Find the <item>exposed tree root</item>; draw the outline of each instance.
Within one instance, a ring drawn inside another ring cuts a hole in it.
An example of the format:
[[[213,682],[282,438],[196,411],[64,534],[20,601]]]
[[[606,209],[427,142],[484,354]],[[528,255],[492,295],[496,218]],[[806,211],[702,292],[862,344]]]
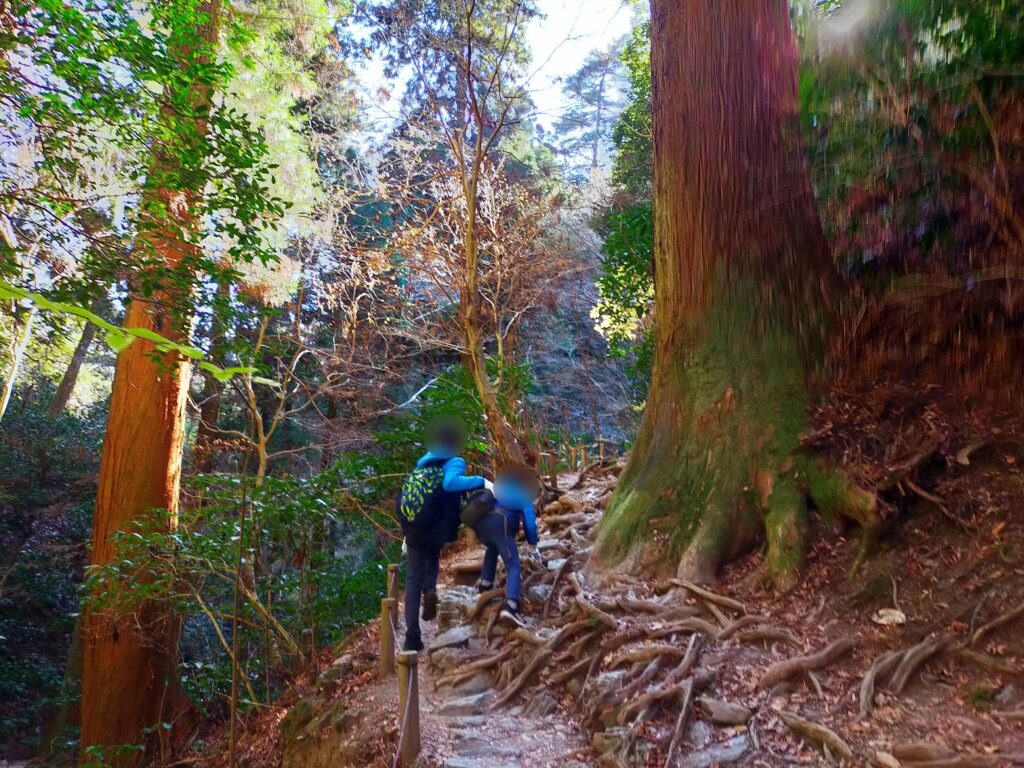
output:
[[[568,514],[552,516],[545,519],[545,522],[552,531],[561,526],[568,526],[587,521],[589,516],[583,512],[577,512]]]
[[[825,726],[799,716],[794,713],[779,710],[778,715],[784,724],[810,742],[825,749],[831,754],[848,761],[852,760],[854,756],[852,749],[839,735]]]
[[[796,647],[800,645],[800,640],[794,633],[789,630],[777,627],[760,627],[752,629],[739,631],[735,633],[734,638],[736,642],[747,644],[762,642],[775,642],[784,643]]]
[[[552,602],[556,595],[559,581],[570,566],[572,562],[572,557],[568,557],[555,573],[552,583],[550,592],[545,602],[542,614],[542,618],[547,619]]]
[[[981,627],[972,635],[970,643],[971,647],[976,647],[989,633],[1018,619],[1024,617],[1024,602],[1016,607],[984,625]]]
[[[873,706],[875,687],[879,680],[884,678],[893,671],[903,658],[904,652],[886,652],[876,658],[862,682],[860,687],[859,702],[859,719],[863,720],[867,719]]]
[[[933,656],[941,651],[949,644],[950,640],[949,636],[941,636],[927,639],[907,650],[903,655],[899,665],[893,675],[889,688],[893,693],[898,694],[902,692],[917,669]]]
[[[596,628],[579,638],[561,653],[553,659],[556,664],[564,663],[579,658],[584,649],[600,636],[605,630],[603,625]]]
[[[666,765],[671,765],[673,761],[673,757],[682,738],[692,704],[693,692],[693,682],[691,678],[684,685],[684,689],[679,713],[674,726],[669,746],[666,752]]]
[[[791,677],[829,666],[854,648],[856,643],[853,639],[844,638],[834,642],[819,652],[806,656],[797,657],[772,665],[761,677],[759,683],[761,687],[768,688]]]
[[[745,725],[751,718],[753,711],[741,705],[709,698],[701,698],[698,703],[712,722],[718,725],[729,726]]]
[[[470,679],[481,671],[487,670],[500,664],[511,656],[513,652],[513,647],[507,647],[498,653],[461,666],[457,673],[437,678],[434,684],[435,689],[447,686],[456,687],[463,682]]]
[[[562,495],[557,502],[562,508],[571,510],[574,513],[580,513],[584,511],[584,505],[579,501],[573,497],[568,495]]]
[[[1013,711],[1001,711],[993,712],[992,715],[998,719],[1015,722],[1020,721],[1024,721],[1024,710],[1015,710]]]
[[[1001,755],[963,755],[959,756],[911,763],[912,768],[994,768],[1005,765],[1024,765],[1024,756],[1019,755],[1013,756]]]
[[[478,598],[474,606],[469,612],[467,616],[467,622],[472,623],[479,617],[490,603],[493,600],[504,595],[504,588],[497,588],[481,593]]]
[[[618,630],[619,626],[619,622],[614,618],[596,606],[585,598],[581,593],[576,596],[576,604],[582,609],[585,614],[614,631]]]
[[[698,586],[686,580],[672,578],[668,580],[669,584],[686,590],[703,601],[718,605],[741,614],[746,614],[747,611],[745,605],[741,602],[732,598],[717,594],[711,591]]]
[[[680,658],[685,657],[685,650],[675,645],[659,644],[643,647],[618,654],[608,661],[606,665],[607,669],[614,669],[624,664],[631,664],[648,661],[652,659],[661,657]]]
[[[596,653],[585,657],[567,669],[552,676],[549,681],[553,684],[560,686],[564,685],[581,673],[589,669],[594,661],[600,658],[601,653]]]
[[[960,657],[989,672],[1009,677],[1024,677],[1024,668],[1004,662],[990,655],[974,651],[965,648],[958,651]]]
[[[690,631],[699,632],[712,639],[718,638],[719,628],[709,622],[695,617],[680,620],[676,624],[667,626],[660,630],[655,630],[650,633],[650,637],[666,636],[664,633],[676,634],[680,631]]]
[[[720,641],[725,641],[729,639],[734,635],[744,629],[766,623],[768,618],[761,616],[756,616],[748,615],[740,618],[726,625],[718,634],[716,639]]]
[[[916,451],[894,466],[886,477],[876,486],[876,491],[881,492],[891,490],[897,486],[902,480],[913,472],[936,453],[941,445],[941,440],[936,437],[931,437]]]

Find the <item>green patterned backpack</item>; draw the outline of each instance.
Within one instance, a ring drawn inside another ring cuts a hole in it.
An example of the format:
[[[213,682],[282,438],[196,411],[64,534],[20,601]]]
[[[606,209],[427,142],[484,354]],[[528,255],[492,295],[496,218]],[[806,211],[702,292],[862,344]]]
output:
[[[407,534],[411,532],[423,532],[440,523],[444,515],[444,502],[443,489],[444,469],[447,459],[436,459],[414,470],[405,479],[398,502],[399,519],[403,529]]]

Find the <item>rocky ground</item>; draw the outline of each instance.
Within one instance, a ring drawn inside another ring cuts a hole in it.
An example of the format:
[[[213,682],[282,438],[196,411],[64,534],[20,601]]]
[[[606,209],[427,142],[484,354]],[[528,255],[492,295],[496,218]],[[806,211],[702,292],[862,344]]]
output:
[[[1024,547],[1018,523],[999,522],[997,531],[954,526],[936,536],[945,518],[920,514],[852,579],[847,576],[858,544],[823,536],[810,554],[801,587],[781,596],[760,590],[748,576],[758,565],[757,553],[730,569],[713,590],[673,579],[657,583],[598,569],[591,559],[591,536],[614,484],[617,466],[592,466],[585,477],[561,477],[563,490],[543,509],[541,562],[528,564],[524,580],[529,627],[513,630],[497,620],[500,593],[477,595],[472,587],[481,553],[471,542],[447,559],[437,628],[419,662],[424,766],[458,768],[518,766],[715,766],[850,765],[960,767],[1024,765]],[[376,667],[379,626],[374,624],[298,682],[293,691],[246,731],[242,764],[250,766],[392,765],[399,729],[395,678],[380,680]]]

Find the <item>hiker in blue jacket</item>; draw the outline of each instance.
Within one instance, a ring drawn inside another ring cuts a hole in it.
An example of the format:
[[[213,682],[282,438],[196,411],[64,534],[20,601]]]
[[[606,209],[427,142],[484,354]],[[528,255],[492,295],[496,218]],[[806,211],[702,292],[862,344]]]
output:
[[[467,462],[458,455],[465,445],[465,429],[456,419],[441,419],[428,426],[427,439],[428,451],[417,463],[417,467],[406,481],[399,504],[405,539],[403,547],[406,557],[405,613],[406,635],[403,648],[407,651],[423,650],[419,619],[421,600],[423,621],[432,621],[436,616],[438,598],[436,589],[441,551],[445,544],[455,541],[458,533],[461,495],[465,492],[494,486],[483,476],[466,475]],[[419,478],[424,491],[417,496],[414,485],[409,484]],[[412,510],[421,510],[422,520],[409,521]]]
[[[536,516],[533,503],[539,494],[539,483],[534,472],[523,464],[501,469],[491,489],[495,502],[492,513],[481,516],[473,526],[473,530],[486,549],[479,586],[480,593],[493,589],[498,559],[502,560],[506,571],[505,602],[499,617],[523,627],[519,613],[521,598],[521,565],[516,539],[521,525],[524,530],[527,543],[535,548],[538,542]]]

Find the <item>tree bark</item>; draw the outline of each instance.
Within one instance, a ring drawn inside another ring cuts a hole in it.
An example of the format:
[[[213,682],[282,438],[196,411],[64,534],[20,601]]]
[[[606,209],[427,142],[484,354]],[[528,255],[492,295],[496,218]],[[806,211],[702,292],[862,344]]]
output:
[[[500,409],[497,393],[487,371],[481,320],[479,278],[480,262],[479,243],[476,235],[478,182],[484,160],[480,156],[480,147],[478,141],[477,150],[471,166],[464,179],[465,192],[467,200],[467,216],[465,242],[465,266],[464,283],[461,290],[459,315],[466,348],[464,362],[476,387],[486,419],[488,432],[493,442],[497,468],[508,463],[523,463],[524,457],[515,433]]]
[[[84,360],[95,334],[96,327],[90,322],[86,322],[79,340],[72,357],[48,408],[48,412],[51,418],[57,418],[63,414],[72,394]]]
[[[791,584],[803,557],[806,509],[797,479],[796,448],[805,423],[809,371],[817,354],[835,275],[815,207],[798,137],[797,57],[785,0],[750,3],[745,0],[652,0],[652,40],[656,345],[649,396],[637,442],[600,530],[600,549],[605,556],[633,568],[663,571],[673,568],[684,578],[711,581],[720,566],[767,535],[769,571],[778,586]]]
[[[28,310],[28,314],[21,337],[12,350],[12,358],[8,376],[0,393],[0,419],[2,419],[10,402],[18,375],[31,339],[32,330],[37,309],[33,303]]]
[[[224,387],[223,383],[217,380],[210,372],[205,372],[204,378],[199,422],[194,447],[194,466],[196,471],[203,473],[213,472],[214,467],[214,442],[216,437]],[[224,321],[215,302],[213,308],[210,330],[210,357],[214,360],[218,360],[222,357],[223,345]],[[230,287],[227,281],[222,281],[217,288],[218,296],[225,302],[229,299]]]
[[[172,529],[176,524],[190,367],[175,353],[156,353],[152,344],[139,338],[118,355],[98,481],[90,565],[106,565],[116,557],[113,534],[127,530],[154,509],[167,510],[166,525]],[[88,610],[84,613],[82,694],[81,761],[89,762],[91,749],[105,752],[111,765],[139,765],[146,761],[154,742],[153,732],[168,736],[160,724],[173,721],[172,707],[180,703],[175,677],[179,623],[164,603],[154,600],[130,612]],[[193,246],[183,240],[180,233],[196,226],[191,189],[145,188],[140,209],[164,218],[150,222],[139,238],[143,257],[158,260],[169,269],[179,265]],[[173,341],[185,341],[187,324],[162,308],[183,305],[185,296],[168,286],[159,288],[149,298],[133,297],[127,308],[124,325],[152,330]],[[220,0],[203,0],[196,9],[206,16],[205,23],[183,37],[196,41],[176,52],[185,64],[210,61],[218,35]],[[153,150],[153,179],[174,178],[175,153],[158,144]],[[211,88],[195,82],[186,97],[198,113],[211,103]],[[197,134],[205,132],[205,124],[197,121]],[[144,745],[145,749],[124,749],[125,745]]]

